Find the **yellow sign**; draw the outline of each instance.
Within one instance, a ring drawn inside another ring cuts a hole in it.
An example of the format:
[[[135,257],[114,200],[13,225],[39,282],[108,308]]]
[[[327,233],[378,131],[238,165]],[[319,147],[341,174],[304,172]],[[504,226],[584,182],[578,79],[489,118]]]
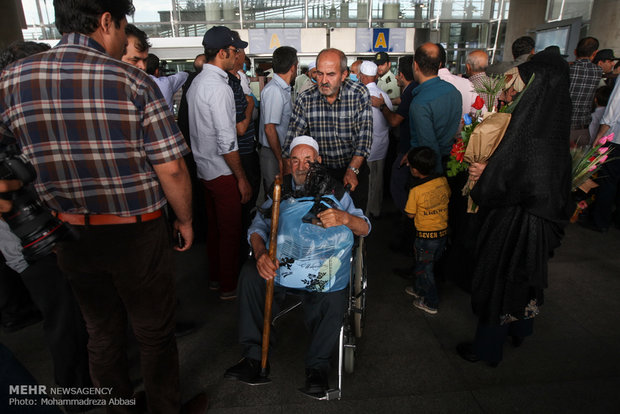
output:
[[[380,47],[387,48],[387,43],[385,38],[385,34],[383,32],[379,32],[377,36],[376,43],[375,41],[374,49],[376,49]]]
[[[280,47],[280,42],[278,37],[276,33],[272,34],[269,48],[272,49],[274,49]]]

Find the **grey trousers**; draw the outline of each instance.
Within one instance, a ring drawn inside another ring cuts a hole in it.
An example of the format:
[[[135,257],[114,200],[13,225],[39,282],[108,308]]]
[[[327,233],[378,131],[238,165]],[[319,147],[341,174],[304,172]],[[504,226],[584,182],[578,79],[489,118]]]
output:
[[[370,170],[369,175],[368,198],[366,213],[376,216],[380,216],[383,200],[383,174],[385,162],[385,158],[379,160],[367,162]]]
[[[259,152],[259,156],[260,168],[263,181],[264,190],[266,195],[274,180],[276,175],[280,173],[278,162],[275,156],[272,151],[270,147],[262,147]]]

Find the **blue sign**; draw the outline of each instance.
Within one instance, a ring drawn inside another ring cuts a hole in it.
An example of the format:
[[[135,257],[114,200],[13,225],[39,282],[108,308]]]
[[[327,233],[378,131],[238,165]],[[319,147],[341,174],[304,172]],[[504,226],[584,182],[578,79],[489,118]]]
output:
[[[355,51],[360,53],[391,52],[401,53],[405,52],[406,36],[406,28],[385,28],[363,29],[358,28],[356,31],[356,42]]]
[[[386,28],[373,28],[373,35],[372,52],[388,52],[392,50],[389,47],[389,41],[390,29]]]

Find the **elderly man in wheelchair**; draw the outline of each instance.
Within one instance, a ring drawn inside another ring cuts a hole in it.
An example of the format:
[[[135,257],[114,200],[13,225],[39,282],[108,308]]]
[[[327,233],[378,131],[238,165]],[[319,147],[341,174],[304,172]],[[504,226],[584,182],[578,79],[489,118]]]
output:
[[[351,198],[341,183],[330,177],[320,165],[321,159],[317,142],[309,136],[299,136],[292,141],[290,147],[292,174],[283,178],[277,242],[277,258],[275,263],[269,258],[268,245],[272,200],[268,199],[261,207],[248,231],[248,237],[252,248],[254,260],[248,260],[241,271],[238,289],[238,297],[240,308],[239,335],[243,358],[225,373],[226,378],[235,379],[252,385],[261,383],[261,351],[266,285],[266,280],[275,278],[272,314],[277,315],[288,289],[302,296],[305,324],[310,334],[310,343],[305,357],[306,381],[301,391],[312,396],[319,396],[328,390],[329,360],[338,340],[347,304],[351,252],[354,236],[365,236],[371,231],[370,223],[361,210],[355,207]]]

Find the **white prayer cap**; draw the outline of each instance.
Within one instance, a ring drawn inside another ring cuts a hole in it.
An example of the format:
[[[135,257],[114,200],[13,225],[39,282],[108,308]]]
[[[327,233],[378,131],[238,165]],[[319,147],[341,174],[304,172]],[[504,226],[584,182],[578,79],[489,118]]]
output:
[[[308,70],[312,70],[312,69],[316,68],[316,61],[313,61],[308,64]]]
[[[361,73],[368,76],[375,76],[377,73],[377,66],[374,62],[368,61],[363,61],[360,66],[360,73]]]
[[[290,145],[290,152],[291,154],[294,148],[294,147],[298,145],[303,144],[310,146],[315,149],[318,154],[319,150],[318,142],[311,137],[306,135],[302,135],[302,136],[295,137],[292,141]]]

